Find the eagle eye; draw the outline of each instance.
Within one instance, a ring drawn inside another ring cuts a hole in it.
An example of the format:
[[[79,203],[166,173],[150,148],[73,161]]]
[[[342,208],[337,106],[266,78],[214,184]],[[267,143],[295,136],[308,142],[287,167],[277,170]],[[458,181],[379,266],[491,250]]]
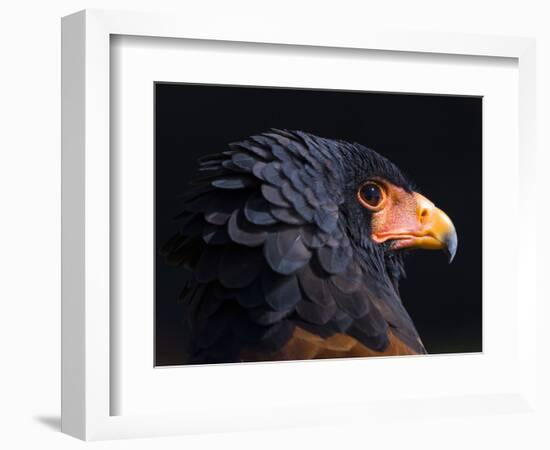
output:
[[[384,196],[383,192],[379,185],[373,182],[365,182],[359,189],[358,194],[358,198],[361,204],[366,207],[370,209],[375,209],[379,207],[383,202]]]

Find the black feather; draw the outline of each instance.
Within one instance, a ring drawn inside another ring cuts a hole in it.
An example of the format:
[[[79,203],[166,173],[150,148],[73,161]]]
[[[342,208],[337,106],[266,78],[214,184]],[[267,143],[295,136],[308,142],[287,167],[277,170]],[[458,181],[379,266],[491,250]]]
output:
[[[304,242],[308,247],[313,249],[318,248],[322,246],[328,241],[329,235],[321,231],[315,227],[311,225],[306,225],[301,228],[302,237]]]
[[[302,192],[307,187],[305,183],[303,182],[301,174],[299,171],[295,171],[290,174],[289,178],[293,187],[299,191]]]
[[[249,187],[254,186],[256,183],[255,179],[251,177],[243,175],[239,176],[235,175],[226,175],[228,176],[221,177],[211,182],[212,186],[222,189],[241,189]]]
[[[300,225],[305,223],[305,220],[293,209],[278,207],[271,207],[270,209],[271,213],[275,218],[284,223],[292,225]]]
[[[336,304],[330,304],[326,306],[321,306],[315,303],[305,300],[301,300],[296,306],[296,311],[299,316],[304,320],[311,323],[319,325],[324,325],[332,319],[336,310]]]
[[[242,211],[237,209],[233,213],[228,223],[227,230],[230,237],[235,243],[244,245],[250,247],[256,247],[262,245],[265,241],[268,235],[267,230],[263,227],[254,226],[247,222]]]
[[[326,279],[321,276],[313,264],[311,264],[306,266],[299,272],[298,277],[302,290],[307,298],[311,301],[323,307],[331,307],[335,305],[335,303],[331,292],[328,288]]]
[[[231,158],[231,160],[237,167],[246,172],[252,172],[252,168],[258,161],[258,159],[253,157],[249,154],[243,153],[235,153]]]
[[[316,209],[313,219],[317,225],[322,230],[327,233],[332,233],[336,228],[338,224],[338,214],[323,207]]]
[[[317,208],[321,205],[318,199],[315,195],[312,190],[309,186],[306,186],[303,192],[307,202],[312,206],[312,207]]]
[[[271,225],[277,223],[277,219],[271,214],[269,206],[260,194],[254,193],[248,200],[245,205],[244,210],[244,214],[247,220],[252,223],[258,225]]]
[[[368,313],[371,308],[369,300],[360,290],[352,292],[348,294],[337,289],[333,284],[329,284],[329,289],[339,309],[347,314],[354,319],[358,319],[363,317]]]
[[[212,160],[200,163],[198,171],[200,172],[203,171],[216,170],[221,168],[226,160],[224,156],[223,158],[225,159],[220,159]]]
[[[283,197],[292,204],[297,211],[301,208],[306,207],[306,202],[304,197],[295,189],[291,187],[290,183],[284,182],[281,186],[280,191]]]
[[[211,212],[204,215],[205,220],[209,223],[215,225],[225,225],[231,216],[232,212],[228,212],[214,211],[215,212]]]
[[[267,238],[264,247],[264,255],[268,264],[275,272],[285,275],[293,273],[305,265],[311,257],[312,253],[304,244],[299,229],[291,228],[287,228],[270,234]]]
[[[330,274],[337,274],[342,272],[345,270],[351,259],[352,253],[350,248],[339,245],[332,248],[328,246],[318,248],[316,253],[321,267]]]
[[[221,153],[212,153],[214,154],[210,154],[202,156],[197,159],[198,163],[202,165],[213,161],[220,160],[224,160],[227,158]]]
[[[331,325],[336,332],[346,333],[353,324],[355,320],[345,312],[337,308],[334,318],[330,321]]]
[[[361,333],[366,336],[373,336],[377,335],[386,334],[388,329],[388,325],[386,321],[380,312],[375,308],[371,308],[368,313],[361,318],[356,319],[353,325],[353,329]]]
[[[281,185],[285,180],[282,175],[280,169],[280,162],[272,162],[265,165],[262,169],[261,173],[262,179],[272,184],[277,186],[281,186]]]
[[[222,167],[227,171],[222,175],[226,175],[228,170],[230,172],[241,173],[248,173],[250,172],[244,169],[243,169],[236,164],[231,160],[227,160],[222,163]]]
[[[288,201],[283,198],[282,194],[280,189],[271,185],[263,184],[261,188],[262,194],[265,199],[274,205],[282,207],[288,208],[292,205]]]
[[[364,277],[359,268],[353,261],[347,267],[345,271],[330,277],[330,281],[338,290],[347,294],[356,291],[361,287],[364,280]]]
[[[273,324],[280,321],[291,313],[291,310],[287,310],[275,311],[263,308],[256,308],[248,310],[249,316],[254,322],[265,326]]]
[[[262,287],[266,303],[275,311],[291,311],[301,298],[301,293],[295,276],[293,275],[286,276],[277,274],[269,270],[264,270],[262,277]]]
[[[275,352],[281,349],[288,341],[291,337],[295,327],[291,321],[287,320],[278,320],[280,321],[271,326],[267,327],[267,331],[261,336],[261,340],[258,344],[258,349],[270,354],[271,352]]]
[[[267,163],[262,162],[259,162],[255,163],[252,169],[252,172],[254,176],[260,180],[265,181],[266,181],[263,176],[262,172],[265,167],[266,167]]]
[[[244,141],[237,144],[229,144],[238,151],[243,149],[261,157],[263,159],[268,161],[273,159],[271,152],[267,149],[262,147],[257,144],[250,141]]]
[[[204,225],[202,237],[204,242],[210,245],[221,245],[229,243],[230,239],[225,227],[218,226],[210,224]]]
[[[265,302],[263,290],[260,276],[258,276],[250,285],[245,288],[239,290],[236,295],[237,300],[239,304],[246,308],[253,308],[259,306]]]

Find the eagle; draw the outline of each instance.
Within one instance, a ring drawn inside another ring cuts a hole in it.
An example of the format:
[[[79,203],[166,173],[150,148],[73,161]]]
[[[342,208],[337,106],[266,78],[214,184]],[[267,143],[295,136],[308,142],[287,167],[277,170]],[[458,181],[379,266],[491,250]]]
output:
[[[185,339],[181,347],[185,364],[197,364],[426,354],[426,349],[400,297],[399,282],[404,275],[404,255],[412,249],[441,249],[451,262],[457,250],[457,234],[450,218],[416,190],[396,165],[380,154],[361,144],[324,138],[302,131],[272,129],[226,146],[226,151],[199,158],[197,170],[182,198],[183,211],[175,218],[178,232],[160,249],[167,263],[180,267],[189,273],[180,296],[184,310]]]

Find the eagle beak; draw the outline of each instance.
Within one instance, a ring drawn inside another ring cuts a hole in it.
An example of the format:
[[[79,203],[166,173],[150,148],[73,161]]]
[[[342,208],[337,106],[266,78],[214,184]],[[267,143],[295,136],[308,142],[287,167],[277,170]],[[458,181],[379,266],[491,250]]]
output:
[[[454,225],[448,215],[425,197],[415,192],[413,195],[416,201],[417,220],[418,226],[417,230],[414,230],[409,243],[406,239],[400,239],[396,241],[397,248],[412,248],[434,250],[443,250],[448,256],[449,264],[453,260],[456,253],[458,240],[456,231]]]
[[[402,211],[398,216],[402,216],[392,223],[393,230],[387,229],[380,233],[374,233],[373,238],[378,242],[391,241],[391,250],[404,249],[416,249],[443,250],[447,255],[450,264],[456,254],[458,241],[455,227],[447,214],[437,207],[425,197],[417,193],[412,193],[413,199],[411,207],[407,212]]]

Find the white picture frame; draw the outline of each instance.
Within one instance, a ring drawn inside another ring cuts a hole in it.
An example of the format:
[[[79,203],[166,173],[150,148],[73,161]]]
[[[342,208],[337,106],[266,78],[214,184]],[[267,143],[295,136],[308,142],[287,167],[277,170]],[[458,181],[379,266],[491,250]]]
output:
[[[401,401],[403,406],[399,415],[432,409],[443,415],[451,411],[456,414],[496,413],[504,409],[518,412],[534,410],[536,395],[536,346],[518,344],[536,341],[536,301],[534,264],[536,251],[534,238],[514,248],[517,259],[517,287],[521,287],[522,295],[514,325],[517,329],[517,376],[498,392],[469,392],[460,397],[426,393],[417,398],[376,399],[371,403],[365,401],[334,403],[327,409],[306,400],[305,405],[278,404],[270,410],[245,411],[220,403],[217,407],[197,408],[203,413],[166,413],[112,414],[114,392],[121,387],[114,381],[112,369],[119,355],[112,348],[117,324],[112,321],[111,238],[111,186],[116,175],[110,168],[112,87],[111,86],[111,36],[133,36],[263,44],[282,44],[307,49],[329,48],[334,52],[356,49],[409,53],[414,60],[415,55],[459,55],[471,57],[497,57],[517,60],[519,94],[517,103],[519,147],[518,156],[519,177],[511,189],[514,199],[524,199],[517,206],[524,227],[535,224],[534,192],[535,152],[535,45],[533,39],[447,34],[351,30],[335,33],[310,26],[306,30],[283,29],[268,23],[229,23],[223,27],[194,22],[192,17],[177,17],[169,15],[87,10],[63,18],[62,25],[62,228],[62,431],[85,440],[169,435],[196,432],[248,429],[327,422],[336,418],[347,420],[379,414],[392,418],[391,402]],[[276,369],[282,377],[288,365],[256,364],[240,368],[268,377]],[[355,360],[343,368],[333,364],[329,367],[337,375],[339,370],[361,370],[362,360]],[[262,400],[249,395],[248,409]],[[299,370],[311,372],[313,366],[302,363]],[[442,360],[436,364],[443,366],[452,362]]]

